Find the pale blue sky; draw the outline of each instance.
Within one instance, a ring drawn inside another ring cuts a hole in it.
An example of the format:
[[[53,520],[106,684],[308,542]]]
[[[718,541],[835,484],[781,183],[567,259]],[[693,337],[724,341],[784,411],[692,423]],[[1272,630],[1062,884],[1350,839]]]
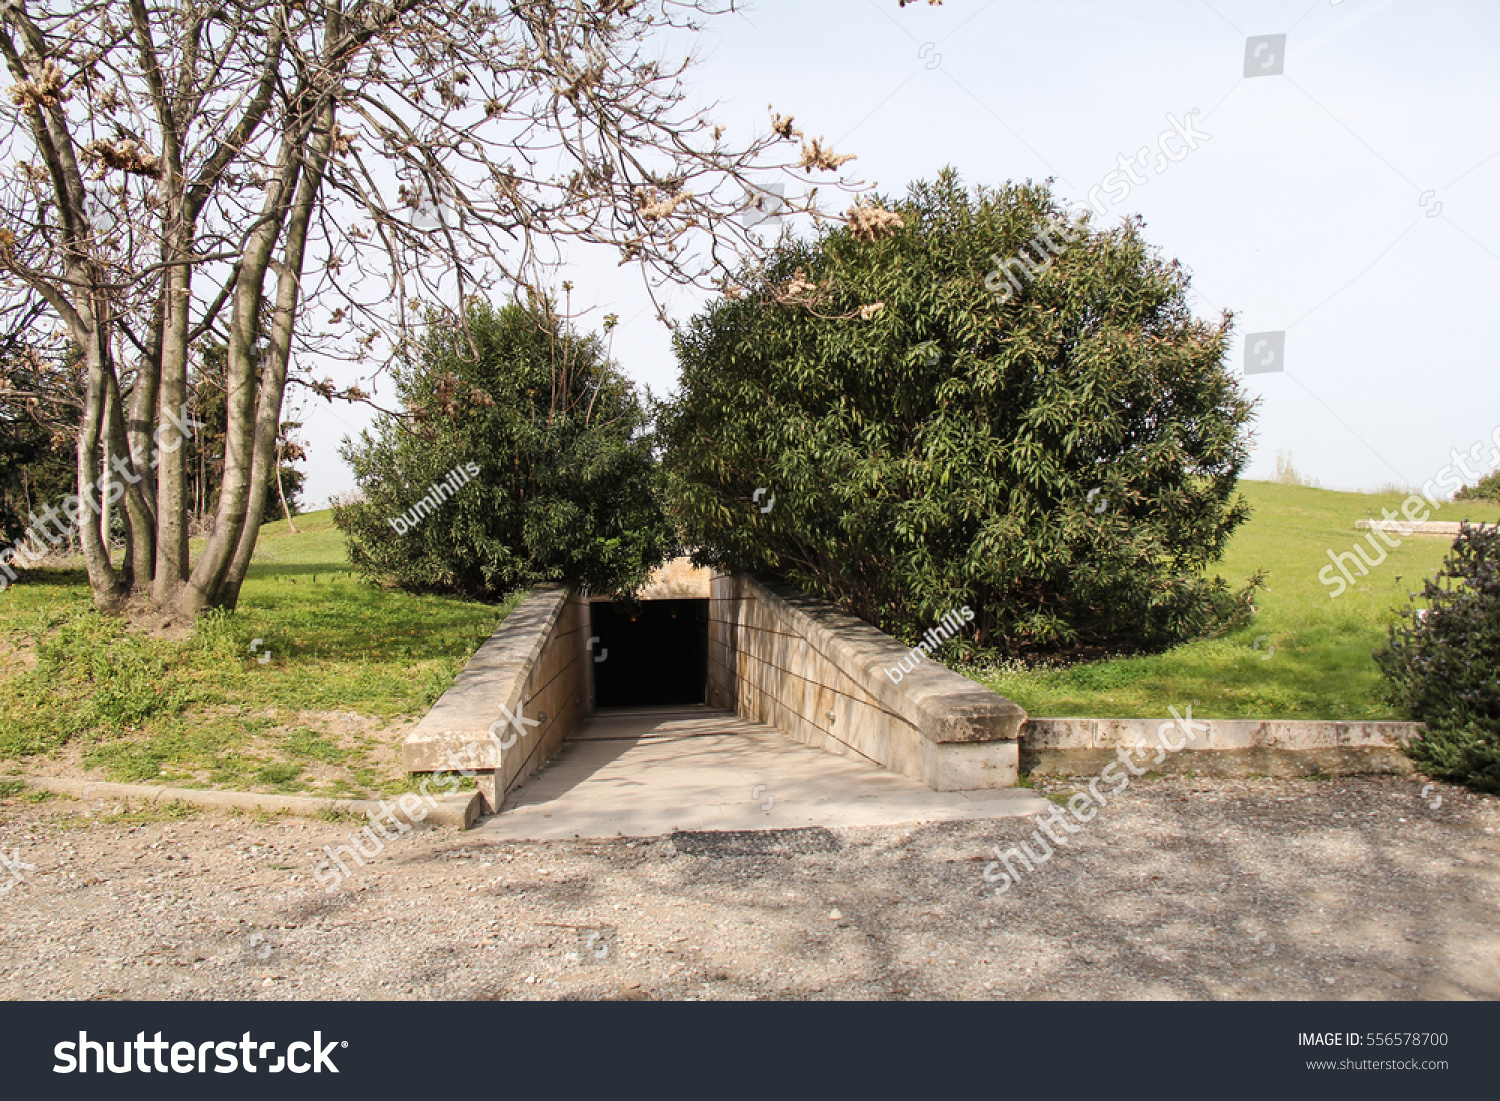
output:
[[[719,19],[699,40],[692,88],[737,133],[766,126],[768,104],[796,116],[798,127],[860,157],[849,168],[888,194],[953,164],[970,184],[1053,177],[1062,196],[1081,201],[1118,163],[1192,111],[1206,142],[1111,205],[1105,220],[1140,213],[1148,239],[1193,271],[1200,313],[1236,312],[1233,369],[1240,371],[1246,333],[1286,331],[1285,370],[1248,377],[1247,390],[1262,398],[1250,477],[1269,477],[1278,450],[1292,452],[1298,469],[1332,488],[1371,489],[1388,482],[1419,485],[1449,461],[1449,449],[1488,440],[1500,419],[1500,372],[1488,324],[1500,287],[1500,211],[1490,199],[1500,187],[1500,2],[1474,0],[949,0],[940,7],[883,0],[762,0],[744,14]],[[625,371],[665,394],[677,380],[668,335],[611,256],[577,256],[575,296],[623,318],[613,348]],[[352,485],[335,453],[339,439],[365,420],[355,410],[308,405],[309,504]],[[1287,34],[1283,74],[1245,78],[1247,36]],[[691,316],[695,301],[675,300],[677,316]]]

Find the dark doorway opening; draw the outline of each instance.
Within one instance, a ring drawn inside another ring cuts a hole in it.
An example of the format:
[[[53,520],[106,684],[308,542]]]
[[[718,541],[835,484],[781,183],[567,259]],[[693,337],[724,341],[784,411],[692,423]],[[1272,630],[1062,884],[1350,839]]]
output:
[[[702,703],[706,700],[708,600],[643,601],[634,612],[624,613],[605,601],[591,604],[592,634],[600,640],[593,645],[594,667],[596,706],[601,707],[638,707]]]

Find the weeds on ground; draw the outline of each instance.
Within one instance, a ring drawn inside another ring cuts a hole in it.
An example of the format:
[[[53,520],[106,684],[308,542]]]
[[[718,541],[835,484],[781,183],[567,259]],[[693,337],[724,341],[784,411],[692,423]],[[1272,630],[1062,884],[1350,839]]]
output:
[[[286,534],[284,524],[266,525],[237,612],[206,614],[183,640],[144,637],[93,610],[81,570],[35,570],[0,598],[0,632],[19,643],[0,670],[0,760],[18,761],[72,749],[85,767],[102,769],[109,780],[361,796],[405,783],[375,761],[384,722],[422,713],[451,685],[453,675],[520,598],[498,607],[445,597],[417,596],[368,586],[349,575],[341,537],[326,513],[297,518],[300,535]]]

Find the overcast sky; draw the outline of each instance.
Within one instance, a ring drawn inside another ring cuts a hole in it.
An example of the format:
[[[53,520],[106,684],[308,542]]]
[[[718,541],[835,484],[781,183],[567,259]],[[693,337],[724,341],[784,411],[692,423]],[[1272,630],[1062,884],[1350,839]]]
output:
[[[1274,339],[1256,350],[1269,369],[1244,380],[1261,401],[1249,477],[1269,477],[1278,451],[1290,451],[1299,470],[1330,488],[1371,489],[1390,483],[1419,486],[1449,461],[1449,451],[1489,440],[1500,420],[1500,367],[1487,326],[1500,298],[1500,208],[1485,198],[1500,190],[1500,8],[1496,0],[948,0],[940,7],[889,0],[761,0],[740,15],[721,18],[692,44],[701,61],[690,78],[695,95],[737,133],[766,128],[768,104],[796,116],[798,128],[860,158],[848,168],[889,195],[952,164],[969,184],[1053,178],[1062,197],[1101,204],[1105,223],[1139,213],[1149,240],[1193,271],[1199,314],[1235,311],[1234,371],[1244,369],[1246,334],[1284,333],[1284,355],[1276,361]],[[613,351],[627,373],[664,395],[677,383],[668,334],[612,256],[577,255],[575,300],[621,317]],[[341,439],[366,422],[360,411],[315,401],[302,406],[310,452],[307,508],[354,484],[335,452]],[[1144,146],[1152,151],[1135,178],[1105,179]],[[1159,157],[1159,135],[1191,123],[1196,150],[1173,138]],[[685,320],[699,303],[679,297],[673,311]]]

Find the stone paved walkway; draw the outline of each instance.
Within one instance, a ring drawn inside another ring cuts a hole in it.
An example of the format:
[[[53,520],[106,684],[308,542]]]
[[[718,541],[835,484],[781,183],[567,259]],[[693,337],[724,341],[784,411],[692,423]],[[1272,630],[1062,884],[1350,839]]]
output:
[[[741,719],[732,713],[701,707],[600,711],[583,723],[548,766],[509,796],[500,814],[487,819],[474,836],[495,841],[657,836],[680,830],[763,830],[806,826],[853,827],[1001,818],[1045,811],[1048,802],[1026,789],[937,793],[919,782],[860,759],[836,755],[789,740],[773,728]]]

